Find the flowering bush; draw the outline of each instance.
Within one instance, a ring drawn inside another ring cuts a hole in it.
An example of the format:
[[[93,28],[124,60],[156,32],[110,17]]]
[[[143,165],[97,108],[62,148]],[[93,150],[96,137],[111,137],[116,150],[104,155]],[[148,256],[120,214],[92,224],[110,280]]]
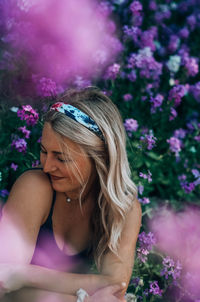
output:
[[[128,290],[127,301],[196,301],[200,299],[199,292],[184,285],[189,283],[198,284],[195,275],[200,275],[199,266],[185,274],[187,261],[192,257],[191,253],[185,256],[185,262],[181,256],[181,247],[172,256],[166,246],[160,252],[161,238],[149,226],[148,221],[152,219],[154,209],[162,205],[178,210],[189,204],[200,205],[200,83],[199,64],[200,42],[200,0],[147,0],[143,1],[121,0],[99,0],[98,5],[93,7],[96,16],[100,17],[99,23],[95,23],[98,18],[92,18],[93,30],[88,29],[88,23],[76,5],[76,16],[82,17],[78,29],[86,27],[85,40],[64,21],[69,37],[56,25],[53,40],[50,34],[52,26],[51,12],[41,30],[33,17],[32,10],[38,2],[2,0],[0,6],[1,17],[0,22],[1,47],[0,56],[0,110],[1,120],[0,153],[0,198],[6,200],[12,184],[16,178],[25,168],[37,165],[39,158],[39,145],[41,133],[41,116],[55,96],[72,86],[78,88],[96,84],[113,100],[120,110],[127,133],[127,150],[132,171],[132,177],[138,186],[138,197],[143,209],[143,223],[137,246],[135,264],[131,281]],[[76,39],[91,48],[84,48],[84,53],[77,49],[66,58],[67,46],[75,44]],[[176,241],[177,224],[172,222],[170,231],[172,242]],[[59,41],[63,38],[67,40],[63,46],[65,56],[58,57],[60,46]],[[188,235],[194,231],[195,226],[188,224]],[[98,40],[89,37],[95,34],[95,26],[97,26]],[[89,59],[88,72],[86,72],[85,58]],[[32,47],[39,44],[43,45],[41,49]],[[169,217],[166,211],[166,222]],[[48,38],[44,39],[44,31]],[[183,248],[184,242],[179,245]],[[55,13],[55,18],[60,17]],[[39,20],[43,19],[41,14]]]

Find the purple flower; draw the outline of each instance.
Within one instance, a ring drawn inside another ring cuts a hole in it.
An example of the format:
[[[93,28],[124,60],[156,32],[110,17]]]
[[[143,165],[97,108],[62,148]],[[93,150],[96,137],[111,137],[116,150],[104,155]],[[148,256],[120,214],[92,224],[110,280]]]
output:
[[[152,180],[151,176],[153,175],[151,173],[148,169],[148,174],[145,174],[141,172],[139,174],[140,177],[148,180],[149,184]]]
[[[153,51],[157,50],[155,45],[154,40],[157,36],[157,28],[155,27],[151,27],[150,29],[145,31],[141,33],[140,43],[140,47],[143,48],[148,47]]]
[[[193,31],[195,29],[196,23],[196,19],[195,15],[189,15],[191,16],[187,17],[187,22],[189,25],[191,30]]]
[[[144,186],[140,184],[138,186],[138,191],[140,195],[142,195],[144,190]]]
[[[181,103],[182,97],[184,97],[186,95],[187,91],[187,86],[185,85],[177,85],[173,87],[169,92],[169,99],[170,101],[174,100],[174,106],[176,107]]]
[[[169,43],[168,48],[170,52],[175,52],[178,48],[180,44],[180,40],[178,36],[174,35],[172,35],[171,34]]]
[[[190,33],[187,27],[182,28],[179,32],[179,36],[184,39],[187,39],[188,38]]]
[[[155,11],[157,8],[157,3],[153,0],[151,0],[149,3],[149,9],[153,11]]]
[[[144,48],[139,50],[138,54],[132,53],[128,60],[128,64],[127,67],[130,68],[135,69],[133,68],[138,68],[140,72],[140,76],[148,79],[153,78],[151,79],[157,80],[162,73],[162,64],[157,62],[154,58],[151,50],[150,47],[146,47]]]
[[[153,233],[151,232],[150,231],[147,235],[145,232],[141,232],[138,237],[139,243],[139,247],[137,249],[137,253],[138,257],[142,263],[146,262],[147,258],[147,256],[151,250],[153,246],[156,242],[156,240]]]
[[[129,27],[126,24],[123,28],[123,30],[125,37],[124,36],[125,40],[128,38],[132,38],[136,45],[138,44],[138,39],[141,33],[141,29],[135,26]]]
[[[155,148],[157,138],[153,135],[153,131],[151,130],[150,129],[149,134],[145,134],[145,136],[141,136],[140,139],[142,141],[146,144],[147,144],[147,149],[149,150],[153,149],[154,146]]]
[[[56,84],[52,79],[44,77],[40,78],[37,77],[39,76],[33,75],[32,74],[32,78],[36,86],[37,95],[41,97],[52,97],[57,95],[59,90]]]
[[[123,96],[123,100],[126,102],[128,102],[132,100],[133,99],[132,95],[128,93],[129,94],[124,94]]]
[[[11,163],[11,167],[10,165],[11,169],[13,169],[15,172],[17,170],[18,166],[17,164]]]
[[[186,60],[185,67],[187,70],[187,72],[189,76],[193,76],[193,77],[197,75],[199,71],[198,61],[197,59],[193,57],[190,57]]]
[[[27,131],[26,126],[22,126],[24,127],[19,127],[18,130],[20,130],[24,135],[25,133],[25,138],[27,138],[27,140],[30,136],[30,130],[28,130]]]
[[[0,196],[3,198],[7,197],[9,194],[8,190],[4,189],[2,190],[0,190]]]
[[[126,131],[130,132],[137,131],[138,127],[138,123],[137,120],[130,118],[131,119],[126,119],[124,125],[124,126],[126,130]]]
[[[182,142],[181,144],[181,142],[178,138],[174,137],[169,138],[171,139],[167,139],[167,143],[168,142],[170,146],[170,150],[175,153],[175,156],[178,156],[180,151],[181,151]]]
[[[179,129],[178,129],[174,131],[174,136],[173,134],[174,137],[182,139],[185,138],[187,131],[181,128]]]
[[[14,140],[16,139],[14,139],[11,144],[11,147],[16,149],[18,152],[22,152],[25,153],[27,148],[27,142],[23,139],[19,139],[21,138]]]
[[[130,10],[132,11],[133,15],[140,15],[141,12],[143,8],[142,4],[138,1],[133,1],[130,6]]]
[[[114,65],[109,66],[107,70],[105,75],[105,79],[108,79],[115,80],[117,76],[119,73],[120,69],[120,65],[116,63],[112,64]]]
[[[170,109],[170,113],[171,113],[169,117],[169,121],[170,121],[174,120],[177,116],[177,112],[172,106]]]
[[[200,102],[200,82],[198,82],[194,85],[191,85],[190,87],[190,91],[197,102]]]
[[[32,162],[32,167],[35,167],[39,165],[40,161],[39,160],[35,160],[37,161]]]
[[[162,269],[160,274],[166,278],[164,279],[168,279],[170,275],[173,279],[175,281],[180,278],[180,274],[181,274],[182,267],[179,261],[176,262],[168,256],[164,258],[162,263],[163,265],[163,269]],[[175,283],[176,285],[176,282]]]
[[[22,106],[22,109],[18,109],[17,114],[17,115],[21,120],[25,120],[27,124],[27,125],[31,125],[33,126],[38,122],[39,116],[37,112],[29,105],[26,105]]]
[[[141,198],[138,199],[141,204],[145,205],[150,203],[150,202],[149,198],[145,197]]]
[[[151,109],[151,113],[155,113],[157,108],[161,106],[163,102],[164,97],[160,94],[157,94],[156,97],[151,97],[150,99],[151,105],[152,103]]]
[[[158,283],[158,281],[153,281],[155,282],[150,282],[150,288],[149,292],[153,294],[153,295],[157,295],[162,296],[163,290],[160,289]]]

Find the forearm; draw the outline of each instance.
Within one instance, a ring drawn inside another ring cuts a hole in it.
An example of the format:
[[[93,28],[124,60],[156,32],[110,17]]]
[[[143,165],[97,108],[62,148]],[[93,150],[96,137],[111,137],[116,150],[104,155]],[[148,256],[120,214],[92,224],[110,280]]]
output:
[[[31,288],[24,288],[17,291],[9,293],[11,294],[6,294],[1,300],[0,298],[0,302],[32,302],[47,301],[66,302],[75,302],[77,301],[77,297],[70,295],[61,294],[43,290]]]
[[[71,295],[76,295],[76,291],[80,288],[83,288],[90,294],[94,293],[97,290],[110,284],[111,284],[110,278],[102,275],[90,274],[76,274],[57,271],[38,266],[32,265],[26,265],[24,271],[25,283],[24,285],[28,287],[32,287],[51,291]]]

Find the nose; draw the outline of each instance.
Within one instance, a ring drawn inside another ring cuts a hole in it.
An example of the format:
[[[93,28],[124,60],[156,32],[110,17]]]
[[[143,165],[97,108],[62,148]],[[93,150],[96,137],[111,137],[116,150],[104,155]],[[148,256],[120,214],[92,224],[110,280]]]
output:
[[[49,173],[55,171],[57,168],[55,164],[54,160],[47,155],[46,157],[45,155],[45,160],[43,157],[43,160],[41,162],[43,167],[43,171],[46,173]]]

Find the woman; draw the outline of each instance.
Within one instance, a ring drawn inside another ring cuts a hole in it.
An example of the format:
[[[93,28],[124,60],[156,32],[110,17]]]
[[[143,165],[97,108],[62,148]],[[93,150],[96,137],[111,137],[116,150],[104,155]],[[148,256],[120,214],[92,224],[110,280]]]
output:
[[[141,209],[136,198],[137,190],[130,178],[130,171],[126,154],[125,133],[122,121],[118,110],[108,97],[95,88],[88,88],[78,91],[70,91],[51,106],[44,119],[44,125],[41,142],[41,152],[40,159],[42,168],[27,171],[18,178],[3,209],[0,230],[1,239],[6,237],[1,254],[1,262],[13,262],[17,264],[0,264],[0,281],[2,285],[2,292],[22,289],[20,293],[28,289],[54,292],[67,301],[118,301],[123,299],[132,271],[135,246],[141,223]],[[99,274],[92,273],[88,268],[92,261],[96,262]],[[6,240],[9,236],[10,242]]]

